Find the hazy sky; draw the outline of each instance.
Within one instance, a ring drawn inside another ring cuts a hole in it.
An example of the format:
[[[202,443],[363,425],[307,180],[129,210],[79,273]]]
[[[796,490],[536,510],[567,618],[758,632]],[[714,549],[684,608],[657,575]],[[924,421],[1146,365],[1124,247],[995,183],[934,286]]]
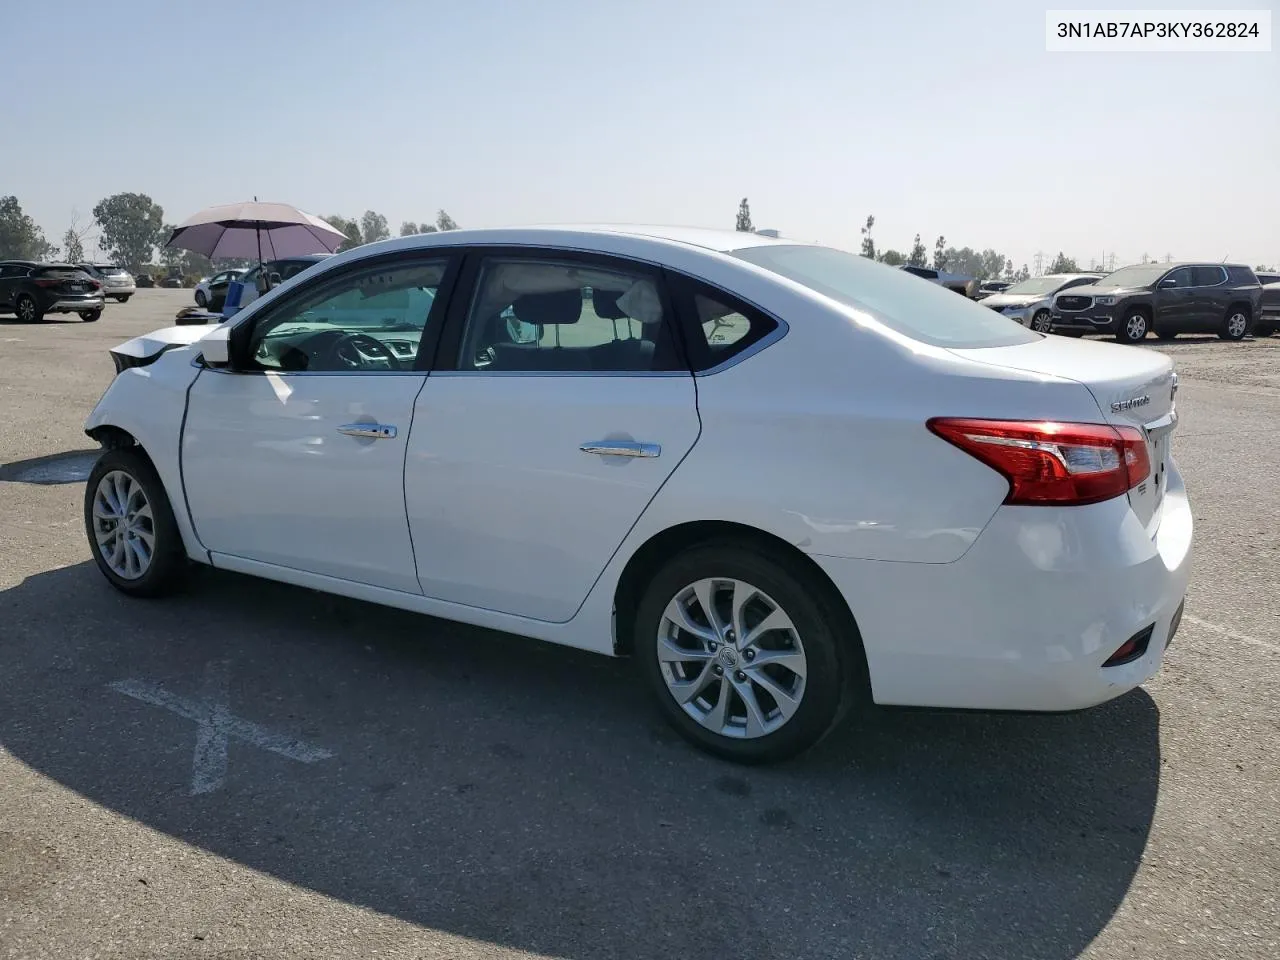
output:
[[[210,204],[252,198],[283,200],[320,215],[378,210],[391,221],[432,219],[441,206],[464,226],[567,221],[632,221],[731,226],[739,199],[748,196],[756,225],[856,249],[862,220],[873,212],[878,245],[906,249],[918,231],[930,248],[940,232],[955,246],[993,247],[1029,264],[1036,251],[1065,251],[1082,262],[1114,250],[1121,264],[1148,254],[1280,264],[1280,46],[1264,54],[1048,54],[1043,12],[1066,3],[712,0],[360,0],[61,3],[55,17],[35,3],[5,3],[0,194],[13,193],[56,243],[77,210],[86,221],[96,201],[119,190],[149,193],[174,223]],[[1271,8],[1276,0],[1184,4],[1164,0],[1162,7]],[[1124,7],[1092,0],[1081,7]]]

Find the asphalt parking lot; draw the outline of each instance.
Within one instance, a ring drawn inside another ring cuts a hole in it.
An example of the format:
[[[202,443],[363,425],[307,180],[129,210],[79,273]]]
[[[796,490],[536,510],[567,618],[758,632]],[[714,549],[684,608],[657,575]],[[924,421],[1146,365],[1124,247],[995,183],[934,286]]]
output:
[[[92,566],[80,519],[90,448],[81,423],[112,377],[108,346],[168,323],[191,291],[145,290],[92,325],[69,319],[31,326],[0,320],[0,957],[433,958],[514,957],[900,958],[904,959],[1280,957],[1280,601],[1280,443],[1280,337],[1234,344],[1193,336],[1159,347],[1178,361],[1180,427],[1174,443],[1198,520],[1194,573],[1181,630],[1154,682],[1106,706],[1071,716],[992,716],[868,710],[800,761],[767,769],[740,769],[697,754],[666,731],[624,663],[214,571],[202,571],[180,598],[134,602],[115,593]]]

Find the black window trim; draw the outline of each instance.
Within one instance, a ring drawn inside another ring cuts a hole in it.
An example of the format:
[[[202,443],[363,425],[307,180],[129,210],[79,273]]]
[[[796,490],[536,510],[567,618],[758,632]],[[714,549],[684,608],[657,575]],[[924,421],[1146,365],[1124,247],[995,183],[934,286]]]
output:
[[[430,373],[433,368],[460,268],[462,258],[457,247],[425,247],[399,251],[375,257],[362,258],[321,274],[292,290],[278,301],[238,321],[233,320],[229,346],[232,364],[225,368],[209,368],[217,372],[250,375],[264,375],[272,373],[282,376],[422,376]],[[396,266],[408,261],[446,260],[445,271],[428,315],[412,369],[389,370],[313,371],[292,371],[246,366],[249,345],[254,329],[259,325],[294,307],[302,298],[311,296],[320,288],[338,284],[353,274]]]
[[[543,245],[502,244],[498,245],[473,245],[461,248],[464,252],[454,293],[450,299],[442,336],[436,350],[436,361],[432,368],[432,375],[458,377],[690,377],[689,356],[689,339],[685,318],[675,306],[663,264],[618,254],[574,247],[560,247]],[[636,274],[652,280],[658,289],[665,317],[672,318],[669,326],[679,360],[683,363],[683,369],[652,371],[500,371],[463,368],[462,350],[471,308],[478,290],[479,277],[485,261],[494,260],[527,260],[582,263],[602,269]]]
[[[712,376],[741,363],[782,339],[790,331],[787,323],[774,313],[712,282],[672,269],[666,271],[678,312],[683,318],[682,325],[688,344],[689,366],[697,378]],[[749,317],[754,313],[773,323],[773,329],[759,339],[715,364],[704,366],[710,359],[710,346],[706,341],[700,324],[694,298],[696,294],[711,298],[734,311]]]

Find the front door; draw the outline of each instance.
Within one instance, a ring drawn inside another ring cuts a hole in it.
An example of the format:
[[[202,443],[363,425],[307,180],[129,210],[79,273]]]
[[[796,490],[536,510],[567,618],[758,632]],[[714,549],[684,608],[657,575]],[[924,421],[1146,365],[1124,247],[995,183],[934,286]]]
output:
[[[436,295],[448,262],[437,256],[402,256],[319,276],[267,311],[244,318],[253,328],[243,338],[231,371],[204,369],[191,387],[182,444],[182,466],[186,493],[198,537],[212,553],[419,594],[403,494],[404,461],[416,397],[423,386],[437,319]]]
[[[1196,292],[1193,272],[1191,267],[1183,267],[1172,271],[1159,281],[1155,294],[1155,305],[1153,325],[1157,331],[1184,332],[1190,327],[1195,313],[1194,309]]]
[[[457,369],[433,372],[418,398],[406,469],[405,493],[422,591],[429,597],[545,621],[570,620],[636,521],[699,436],[694,380],[676,345],[675,329],[659,272],[608,258],[574,259],[550,253],[474,256],[459,286],[473,291],[469,309],[453,311],[450,324],[465,324],[455,356],[441,357]]]

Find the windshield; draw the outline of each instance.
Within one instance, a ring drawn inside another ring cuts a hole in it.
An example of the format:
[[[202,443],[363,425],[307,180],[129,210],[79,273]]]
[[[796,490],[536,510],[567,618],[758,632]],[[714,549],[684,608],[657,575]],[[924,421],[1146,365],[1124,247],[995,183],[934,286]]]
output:
[[[78,279],[82,280],[87,279],[87,275],[81,269],[74,267],[46,267],[35,270],[35,275],[51,278],[62,279]]]
[[[1003,293],[1011,295],[1043,295],[1055,292],[1067,281],[1063,278],[1057,277],[1036,277],[1011,286],[1005,289]]]
[[[938,347],[971,348],[1017,344],[1036,341],[1041,337],[1002,315],[944,287],[916,277],[907,272],[843,251],[827,247],[771,244],[731,251],[731,255],[801,284],[840,303],[865,311],[900,334]]]
[[[1138,287],[1150,285],[1171,268],[1166,264],[1146,264],[1125,267],[1108,275],[1101,280],[1097,281],[1097,286],[1132,287]]]

